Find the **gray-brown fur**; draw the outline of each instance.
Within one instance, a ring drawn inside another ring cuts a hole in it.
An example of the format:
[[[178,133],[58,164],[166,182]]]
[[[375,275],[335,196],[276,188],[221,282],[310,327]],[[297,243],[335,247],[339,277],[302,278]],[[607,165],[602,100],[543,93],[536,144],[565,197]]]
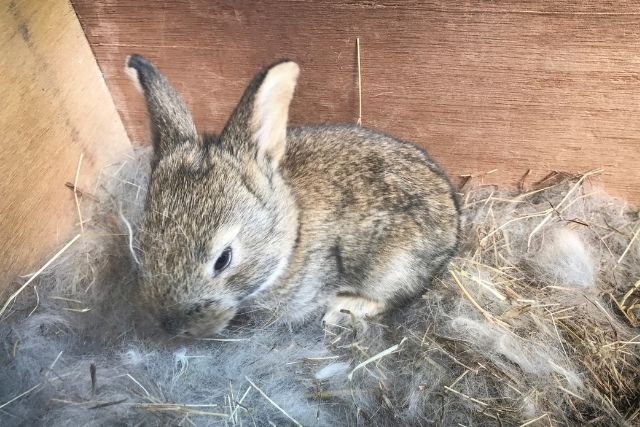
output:
[[[273,290],[292,296],[305,290],[312,300],[327,298],[326,287],[335,292],[358,295],[374,300],[381,300],[393,307],[424,291],[432,279],[447,263],[457,248],[459,220],[455,197],[447,179],[426,153],[409,144],[371,130],[350,125],[323,125],[289,129],[287,153],[281,171],[291,186],[300,210],[299,241],[281,287]],[[393,287],[381,280],[384,275],[397,269],[404,282],[402,286]],[[410,271],[396,264],[398,255],[408,255],[413,267]],[[304,311],[305,307],[296,307],[295,312]],[[294,297],[290,305],[297,305]]]
[[[136,68],[150,111],[156,150],[141,232],[142,257],[140,291],[144,304],[168,331],[175,334],[207,335],[220,331],[241,308],[256,304],[271,309],[288,320],[301,320],[320,306],[326,306],[326,322],[340,322],[343,308],[358,316],[374,315],[395,307],[427,290],[432,279],[447,263],[457,249],[460,223],[456,198],[443,171],[418,147],[371,130],[349,125],[325,125],[286,129],[286,119],[298,68],[291,61],[282,61],[262,70],[252,81],[219,137],[200,139],[188,130],[194,127],[189,112],[170,85],[148,61],[133,55],[126,65]],[[231,247],[231,265],[221,272],[215,269],[224,247]],[[145,79],[153,79],[156,85],[145,84]]]

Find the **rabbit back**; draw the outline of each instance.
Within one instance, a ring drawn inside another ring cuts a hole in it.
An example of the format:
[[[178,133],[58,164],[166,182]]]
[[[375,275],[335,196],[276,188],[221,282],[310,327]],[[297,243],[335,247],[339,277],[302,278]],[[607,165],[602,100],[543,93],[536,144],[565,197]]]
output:
[[[301,319],[318,304],[329,304],[329,312],[336,297],[364,299],[376,307],[373,311],[380,312],[399,305],[425,290],[435,275],[439,273],[457,250],[460,231],[460,216],[457,198],[446,175],[425,151],[414,145],[366,128],[349,125],[323,125],[288,129],[287,150],[281,166],[283,176],[290,186],[299,210],[297,243],[288,271],[276,289],[280,299],[290,299],[289,312]]]

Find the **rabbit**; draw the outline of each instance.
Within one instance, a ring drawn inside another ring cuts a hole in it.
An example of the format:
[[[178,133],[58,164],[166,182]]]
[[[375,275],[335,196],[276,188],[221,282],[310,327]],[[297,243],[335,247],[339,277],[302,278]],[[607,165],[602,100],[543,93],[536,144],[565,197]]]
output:
[[[434,277],[445,268],[458,249],[461,224],[459,202],[445,173],[421,148],[376,131],[355,125],[316,125],[287,128],[288,113],[299,73],[298,63],[284,59],[262,69],[249,84],[220,134],[199,136],[190,113],[178,94],[156,67],[138,54],[126,57],[126,71],[145,98],[150,120],[153,151],[149,182],[139,235],[140,265],[139,293],[141,302],[152,315],[156,326],[177,337],[205,337],[221,332],[239,311],[254,304],[273,310],[289,322],[302,322],[322,307],[326,324],[342,324],[353,316],[365,319],[397,308],[426,291]]]

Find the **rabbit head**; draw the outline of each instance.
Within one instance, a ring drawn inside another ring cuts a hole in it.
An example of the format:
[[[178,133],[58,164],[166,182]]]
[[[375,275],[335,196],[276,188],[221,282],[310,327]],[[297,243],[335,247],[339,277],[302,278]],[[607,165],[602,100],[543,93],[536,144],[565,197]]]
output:
[[[141,271],[139,283],[141,302],[161,327],[173,335],[202,336],[213,334],[224,328],[244,301],[273,285],[286,269],[296,238],[298,214],[293,197],[280,172],[279,164],[285,152],[288,111],[299,71],[298,65],[290,61],[281,61],[261,70],[251,82],[219,136],[199,137],[190,113],[176,91],[151,63],[139,55],[131,55],[126,62],[126,70],[145,97],[150,118],[153,148],[152,168],[140,233]]]

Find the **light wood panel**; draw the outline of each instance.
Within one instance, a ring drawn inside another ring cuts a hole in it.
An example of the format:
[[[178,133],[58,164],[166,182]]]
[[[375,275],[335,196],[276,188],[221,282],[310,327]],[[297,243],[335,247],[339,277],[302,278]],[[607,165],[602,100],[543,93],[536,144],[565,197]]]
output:
[[[99,171],[131,148],[128,139],[96,62],[72,7],[66,0],[40,1],[36,0],[4,1],[0,4],[0,90],[3,97],[0,116],[0,289],[13,289],[16,275],[30,272],[70,238],[70,234],[79,227],[72,190],[64,186],[66,181],[73,182],[80,154],[85,153],[78,188],[92,189]]]
[[[144,54],[157,63],[183,94],[201,129],[219,130],[251,75],[261,66],[281,57],[295,58],[303,65],[300,85],[292,107],[292,122],[356,121],[355,37],[362,39],[363,124],[415,141],[427,148],[451,175],[475,174],[498,169],[483,180],[515,184],[528,168],[533,170],[528,180],[533,181],[556,169],[575,172],[597,167],[606,168],[604,183],[611,192],[640,203],[640,119],[640,4],[634,1],[604,2],[595,0],[550,2],[545,0],[500,2],[486,1],[296,1],[240,2],[229,0],[178,0],[139,2],[133,0],[73,1],[130,136],[136,141],[147,141],[147,121],[143,104],[121,70],[125,56],[133,52]]]

